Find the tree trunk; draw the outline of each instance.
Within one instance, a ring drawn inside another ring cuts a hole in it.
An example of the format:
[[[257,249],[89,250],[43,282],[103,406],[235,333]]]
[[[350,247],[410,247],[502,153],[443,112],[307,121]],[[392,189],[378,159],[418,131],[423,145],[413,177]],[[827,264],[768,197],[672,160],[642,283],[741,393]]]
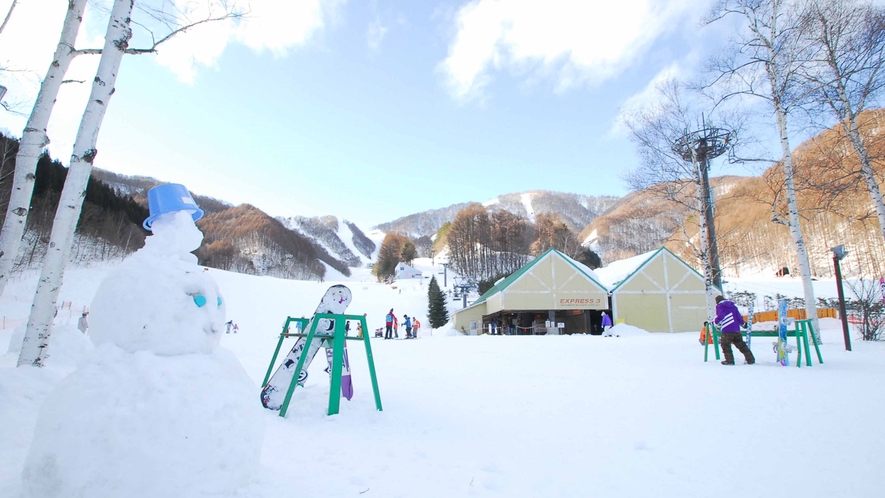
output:
[[[42,83],[31,113],[23,131],[17,156],[12,189],[3,226],[0,232],[0,296],[2,294],[19,251],[26,224],[34,187],[37,162],[49,140],[45,132],[65,74],[76,54],[74,44],[83,16],[86,0],[70,0],[67,14],[53,60]]]
[[[786,113],[776,98],[775,101],[775,111],[783,157],[782,161],[784,171],[789,217],[789,227],[796,250],[802,278],[805,300],[806,317],[812,320],[815,341],[820,343],[819,324],[816,308],[816,301],[806,245],[801,230],[794,179],[791,151],[787,131],[787,120]]]
[[[878,183],[871,165],[871,161],[860,133],[855,114],[849,114],[849,123],[842,122],[848,137],[856,152],[860,161],[861,167],[861,173],[865,181],[877,214],[883,239],[885,239],[885,204]]]
[[[58,206],[48,247],[17,366],[28,365],[43,366],[51,330],[53,314],[61,285],[65,265],[81,210],[96,151],[97,137],[112,94],[120,65],[132,33],[130,25],[133,0],[115,0],[111,13],[102,54],[88,103],[83,115],[75,142],[69,170]]]

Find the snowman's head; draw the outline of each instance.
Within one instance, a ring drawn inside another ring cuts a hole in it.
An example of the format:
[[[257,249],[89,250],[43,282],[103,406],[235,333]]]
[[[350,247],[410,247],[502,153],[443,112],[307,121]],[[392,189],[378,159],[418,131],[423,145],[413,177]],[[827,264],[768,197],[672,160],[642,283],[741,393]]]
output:
[[[160,215],[154,219],[151,228],[153,234],[145,239],[145,246],[138,252],[147,252],[157,256],[171,256],[176,257],[184,261],[196,264],[197,258],[191,252],[199,248],[203,239],[203,234],[196,226],[191,214],[187,211],[181,210]]]

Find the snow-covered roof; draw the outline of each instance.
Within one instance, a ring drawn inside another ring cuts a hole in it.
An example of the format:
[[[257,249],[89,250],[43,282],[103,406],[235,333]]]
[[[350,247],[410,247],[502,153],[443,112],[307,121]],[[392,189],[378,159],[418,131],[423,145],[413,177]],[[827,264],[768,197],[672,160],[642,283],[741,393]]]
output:
[[[661,249],[645,253],[629,258],[612,262],[602,268],[594,270],[598,276],[597,280],[611,290],[633,273],[641,266],[658,252]]]

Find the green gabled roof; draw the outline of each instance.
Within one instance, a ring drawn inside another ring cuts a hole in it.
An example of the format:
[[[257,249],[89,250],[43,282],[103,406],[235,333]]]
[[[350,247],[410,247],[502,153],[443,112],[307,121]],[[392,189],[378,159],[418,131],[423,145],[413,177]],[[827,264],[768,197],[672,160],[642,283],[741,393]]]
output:
[[[608,292],[607,288],[590,275],[586,273],[583,269],[575,264],[573,260],[554,248],[550,248],[530,262],[525,265],[507,277],[500,281],[487,291],[477,300],[471,306],[482,303],[490,297],[504,290],[552,252],[554,252],[585,276],[604,290]]]
[[[632,272],[626,277],[615,285],[615,287],[609,292],[614,293],[623,285],[628,282],[640,271],[659,255],[662,251],[666,251],[668,253],[697,275],[703,280],[706,278],[694,268],[670,250],[664,246],[662,246],[652,254]]]

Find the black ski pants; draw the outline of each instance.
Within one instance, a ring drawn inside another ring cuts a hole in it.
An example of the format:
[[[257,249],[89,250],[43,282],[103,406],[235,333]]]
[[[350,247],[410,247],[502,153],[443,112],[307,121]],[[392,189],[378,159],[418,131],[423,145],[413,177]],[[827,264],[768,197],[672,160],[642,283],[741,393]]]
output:
[[[391,339],[392,333],[392,323],[387,323],[386,326],[385,337],[383,338],[387,339]]]
[[[734,357],[732,349],[732,343],[744,356],[746,362],[751,364],[755,363],[755,359],[753,353],[744,341],[740,333],[729,332],[727,333],[722,333],[720,337],[720,343],[723,353],[725,361],[730,363],[734,363]]]

